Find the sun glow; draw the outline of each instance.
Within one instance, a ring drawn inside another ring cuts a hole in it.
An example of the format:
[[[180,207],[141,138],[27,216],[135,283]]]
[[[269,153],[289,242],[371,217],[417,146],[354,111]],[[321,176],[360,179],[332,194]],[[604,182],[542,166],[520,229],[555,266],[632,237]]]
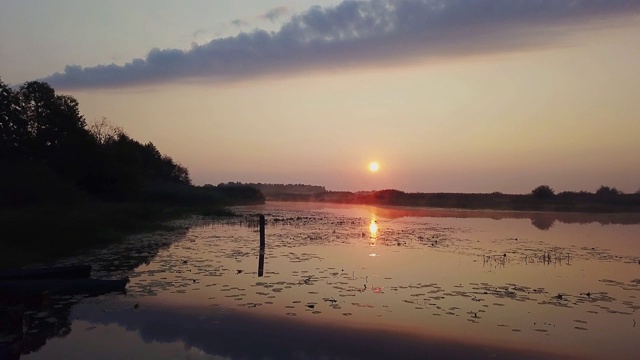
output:
[[[369,228],[371,236],[371,237],[375,237],[377,235],[378,227],[377,222],[375,219],[371,219],[370,225]]]
[[[376,172],[378,171],[380,167],[378,162],[370,162],[369,165],[369,170],[372,172]]]

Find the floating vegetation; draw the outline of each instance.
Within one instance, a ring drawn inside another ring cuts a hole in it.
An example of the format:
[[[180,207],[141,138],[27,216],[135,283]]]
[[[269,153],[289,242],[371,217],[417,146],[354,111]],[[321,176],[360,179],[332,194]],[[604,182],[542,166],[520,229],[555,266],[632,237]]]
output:
[[[214,221],[199,219],[188,219],[188,229],[178,233],[162,233],[143,235],[69,262],[95,264],[96,276],[107,278],[129,276],[131,281],[127,288],[128,310],[144,313],[148,303],[169,303],[181,306],[202,305],[213,311],[240,311],[294,318],[289,321],[334,321],[339,324],[368,324],[387,327],[403,327],[446,332],[450,336],[480,336],[484,338],[534,342],[547,337],[567,337],[568,347],[577,345],[579,330],[606,328],[612,330],[602,335],[614,338],[621,347],[625,337],[615,338],[615,331],[640,331],[635,323],[640,305],[640,279],[629,277],[637,268],[638,250],[627,251],[602,239],[567,238],[568,232],[556,235],[565,225],[559,225],[547,231],[538,230],[521,220],[528,227],[504,226],[492,220],[456,219],[375,216],[376,234],[370,231],[372,216],[336,210],[295,210],[267,206],[266,247],[260,250],[254,207],[238,208],[239,217]],[[59,320],[48,313],[34,312],[28,316],[35,321],[53,324]],[[263,256],[264,276],[258,277],[259,257]],[[75,304],[80,299],[60,299]],[[139,303],[144,303],[144,309],[133,309]],[[571,230],[580,229],[580,225],[571,225]]]

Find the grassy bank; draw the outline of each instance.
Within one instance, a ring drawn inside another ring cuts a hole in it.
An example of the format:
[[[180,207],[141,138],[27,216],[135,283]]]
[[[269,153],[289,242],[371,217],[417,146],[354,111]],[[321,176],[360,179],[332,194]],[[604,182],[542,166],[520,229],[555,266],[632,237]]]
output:
[[[191,215],[216,216],[232,216],[226,206],[264,203],[265,199],[260,191],[246,186],[218,187],[209,185],[203,186],[163,181],[146,181],[129,193],[92,193],[42,164],[26,162],[4,167],[13,170],[6,176],[0,177],[0,269],[20,266],[36,262],[46,262],[110,243],[119,241],[128,235],[167,228],[166,221]]]
[[[171,206],[164,204],[142,203],[119,203],[90,202],[71,206],[37,206],[15,209],[0,209],[0,227],[2,231],[2,250],[0,254],[0,268],[16,267],[36,262],[46,262],[122,240],[128,235],[144,232],[169,229],[167,221],[195,214],[209,216],[232,216],[232,212],[220,206]]]

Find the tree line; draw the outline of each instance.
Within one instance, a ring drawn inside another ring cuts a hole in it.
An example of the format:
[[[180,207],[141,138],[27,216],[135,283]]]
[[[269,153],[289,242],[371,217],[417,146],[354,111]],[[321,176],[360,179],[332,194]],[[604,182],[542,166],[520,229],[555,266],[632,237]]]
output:
[[[86,197],[110,202],[135,201],[219,201],[226,197],[223,189],[193,186],[187,168],[161,152],[152,142],[143,144],[133,139],[120,128],[112,125],[105,119],[90,125],[80,113],[78,101],[71,96],[58,94],[47,83],[35,81],[26,83],[15,89],[0,80],[0,164],[3,174],[0,178],[0,206],[21,206],[46,203],[51,204],[69,203]],[[240,193],[236,188],[234,195],[239,194],[246,197],[247,202],[259,202],[264,200],[260,192],[248,190]]]
[[[93,247],[119,241],[129,234],[168,228],[165,221],[191,214],[206,215],[232,215],[223,207],[228,205],[264,203],[264,196],[255,188],[238,186],[232,187],[194,186],[187,168],[161,152],[152,142],[141,143],[104,119],[89,125],[79,110],[78,101],[70,96],[57,94],[51,86],[42,82],[28,82],[14,89],[0,80],[0,234],[2,249],[0,256],[0,269],[20,266],[34,262],[48,261]]]
[[[594,193],[583,191],[565,191],[557,194],[549,185],[540,185],[527,194],[504,194],[499,192],[487,193],[409,193],[393,189],[354,192],[342,191],[327,191],[320,187],[305,185],[265,184],[247,184],[261,189],[267,200],[278,201],[319,202],[381,205],[447,208],[534,211],[575,212],[608,213],[619,212],[623,213],[640,212],[640,191],[633,194],[626,194],[614,187],[602,186]],[[301,189],[311,189],[319,191],[298,191]],[[279,191],[269,191],[270,187]]]
[[[226,183],[221,183],[217,186],[222,187],[247,186],[260,190],[266,197],[275,196],[282,194],[304,194],[308,195],[324,193],[328,190],[323,186],[300,184],[286,184],[264,183],[251,183],[231,182]]]
[[[623,196],[626,194],[614,187],[602,185],[593,193],[586,191],[564,191],[556,194],[555,190],[550,185],[541,185],[533,189],[530,195],[539,199],[549,199],[557,196],[563,198],[589,198],[610,199]],[[640,189],[634,194],[639,195],[640,193]]]

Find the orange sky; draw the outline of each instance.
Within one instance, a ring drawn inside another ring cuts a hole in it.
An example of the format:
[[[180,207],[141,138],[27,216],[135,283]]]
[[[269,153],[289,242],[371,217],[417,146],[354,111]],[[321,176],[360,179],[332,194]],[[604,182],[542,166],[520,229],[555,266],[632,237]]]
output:
[[[487,192],[526,193],[539,184],[548,184],[557,190],[595,190],[601,185],[614,186],[626,192],[635,192],[640,186],[640,101],[640,52],[636,42],[640,37],[640,16],[594,15],[594,19],[563,20],[548,28],[520,20],[521,13],[507,14],[500,21],[515,21],[507,28],[487,29],[481,26],[471,38],[451,36],[454,25],[426,29],[450,38],[435,41],[437,51],[420,44],[428,38],[407,45],[399,44],[414,33],[408,33],[381,48],[357,44],[353,53],[335,49],[321,54],[323,60],[296,60],[294,54],[284,60],[274,57],[271,64],[249,62],[239,71],[237,58],[228,69],[236,75],[221,81],[220,76],[180,74],[130,84],[127,79],[111,85],[71,86],[53,83],[60,92],[76,96],[89,123],[104,116],[141,142],[152,141],[160,150],[188,167],[195,184],[233,181],[318,184],[333,190],[364,190],[394,188],[407,191],[442,192]],[[269,9],[253,10],[247,5],[229,10],[228,22],[245,12],[258,28],[285,29],[291,17],[309,15],[305,23],[310,25],[312,11],[290,6],[281,9],[278,21],[259,21],[255,14]],[[32,78],[17,77],[20,59],[13,59],[0,68],[3,81],[15,84]],[[82,52],[92,52],[89,45],[65,64],[96,65],[92,62],[82,62]],[[157,45],[151,39],[136,49],[140,55]],[[166,48],[188,49],[187,41],[176,40]],[[367,170],[371,160],[380,161],[381,169],[375,174]],[[342,8],[325,8],[324,21]],[[56,68],[44,73],[30,72],[35,79],[63,69]],[[161,52],[154,61],[168,61],[170,53]],[[13,43],[5,38],[0,44],[9,51]],[[106,65],[114,61],[105,58],[94,61]],[[113,66],[132,61],[127,57]],[[258,42],[250,46],[263,52]],[[188,32],[197,33],[196,23]],[[109,79],[119,79],[115,72]]]

